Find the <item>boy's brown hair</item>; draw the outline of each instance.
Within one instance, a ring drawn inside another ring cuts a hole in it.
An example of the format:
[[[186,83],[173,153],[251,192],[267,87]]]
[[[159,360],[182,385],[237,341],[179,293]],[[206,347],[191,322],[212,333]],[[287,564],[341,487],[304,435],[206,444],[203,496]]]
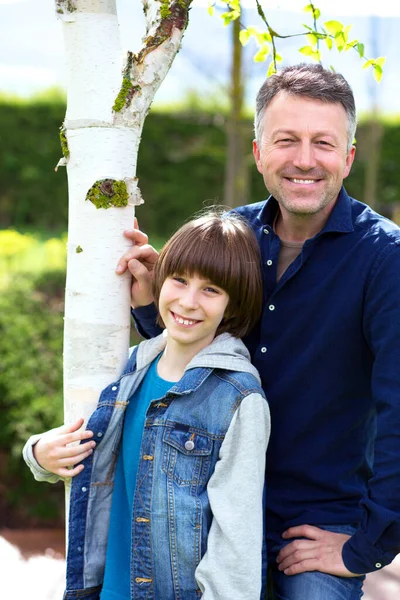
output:
[[[190,221],[181,227],[164,246],[156,263],[153,281],[153,291],[157,306],[163,282],[169,277],[197,275],[208,280],[229,294],[229,301],[224,318],[217,330],[216,336],[226,331],[236,337],[243,337],[253,328],[260,316],[262,307],[262,284],[260,251],[255,235],[243,219],[235,214],[214,209]],[[159,325],[164,326],[160,316]]]

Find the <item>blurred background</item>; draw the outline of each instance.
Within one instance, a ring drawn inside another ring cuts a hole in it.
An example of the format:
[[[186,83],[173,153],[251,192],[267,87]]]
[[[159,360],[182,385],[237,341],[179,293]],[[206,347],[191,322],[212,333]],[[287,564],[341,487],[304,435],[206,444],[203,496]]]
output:
[[[67,219],[67,184],[65,170],[53,170],[61,155],[58,130],[64,118],[66,103],[61,25],[55,18],[52,0],[0,0],[0,505],[0,559],[5,572],[0,583],[1,598],[44,600],[61,597],[64,573],[64,495],[62,483],[52,486],[36,483],[21,459],[21,448],[30,434],[52,428],[62,422],[62,341]],[[265,186],[254,166],[251,149],[254,97],[266,74],[267,63],[254,63],[255,46],[238,47],[234,25],[224,26],[217,8],[215,16],[209,16],[206,3],[197,2],[192,9],[182,48],[157,95],[144,127],[138,162],[139,185],[146,203],[136,209],[141,228],[148,233],[153,245],[159,247],[185,219],[205,205],[217,203],[234,206],[266,198]],[[387,56],[383,80],[377,85],[370,70],[364,70],[356,52],[324,54],[324,63],[343,73],[354,89],[359,115],[356,160],[345,187],[349,193],[400,224],[400,115],[398,79],[400,7],[379,7],[379,16],[374,13],[373,2],[350,2],[322,0],[316,3],[323,13],[323,21],[337,19],[353,26],[351,36],[365,43],[367,57]],[[301,23],[309,23],[309,17],[301,12],[306,0],[283,0],[267,10],[271,26],[282,35],[301,31]],[[117,0],[123,46],[136,51],[145,30],[139,0]],[[400,567],[395,564],[367,578],[365,597],[369,600],[397,600],[400,596]],[[296,38],[285,40],[278,49],[287,65],[305,60],[298,52],[299,43]],[[248,2],[241,18],[242,24],[262,26],[252,2]]]

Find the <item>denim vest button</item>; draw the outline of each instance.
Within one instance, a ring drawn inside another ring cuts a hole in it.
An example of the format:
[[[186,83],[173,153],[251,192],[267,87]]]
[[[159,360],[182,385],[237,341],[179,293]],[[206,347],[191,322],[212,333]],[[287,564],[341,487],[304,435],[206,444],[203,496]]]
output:
[[[97,437],[101,438],[103,434],[102,432],[98,432],[97,435]]]
[[[380,568],[382,567],[382,564],[378,562],[375,564],[375,567],[379,569]]]
[[[113,390],[111,391],[116,391],[117,390],[117,386],[113,386],[111,389]]]
[[[82,492],[86,492],[87,490],[87,488],[86,487],[82,487]]]
[[[189,440],[185,442],[185,449],[189,451],[193,450],[195,446],[194,442],[191,440]]]

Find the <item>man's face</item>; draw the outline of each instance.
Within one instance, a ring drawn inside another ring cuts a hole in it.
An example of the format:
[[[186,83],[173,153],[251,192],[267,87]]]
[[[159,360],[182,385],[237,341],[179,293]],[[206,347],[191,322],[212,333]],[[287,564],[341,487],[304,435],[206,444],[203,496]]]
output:
[[[297,215],[312,215],[324,213],[328,216],[337,198],[344,178],[348,176],[354,159],[355,147],[347,153],[347,115],[341,103],[325,103],[321,101],[299,96],[291,96],[281,92],[271,102],[266,109],[264,117],[264,127],[260,147],[253,141],[253,151],[258,170],[263,176],[266,187],[279,203],[281,211]]]

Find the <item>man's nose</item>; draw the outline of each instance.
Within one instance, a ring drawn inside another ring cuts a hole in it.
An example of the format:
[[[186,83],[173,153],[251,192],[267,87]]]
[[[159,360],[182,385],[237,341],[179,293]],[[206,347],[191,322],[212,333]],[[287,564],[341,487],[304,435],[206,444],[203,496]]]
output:
[[[294,166],[304,171],[308,171],[316,166],[316,161],[315,156],[314,149],[310,141],[303,141],[297,147],[293,162]]]

